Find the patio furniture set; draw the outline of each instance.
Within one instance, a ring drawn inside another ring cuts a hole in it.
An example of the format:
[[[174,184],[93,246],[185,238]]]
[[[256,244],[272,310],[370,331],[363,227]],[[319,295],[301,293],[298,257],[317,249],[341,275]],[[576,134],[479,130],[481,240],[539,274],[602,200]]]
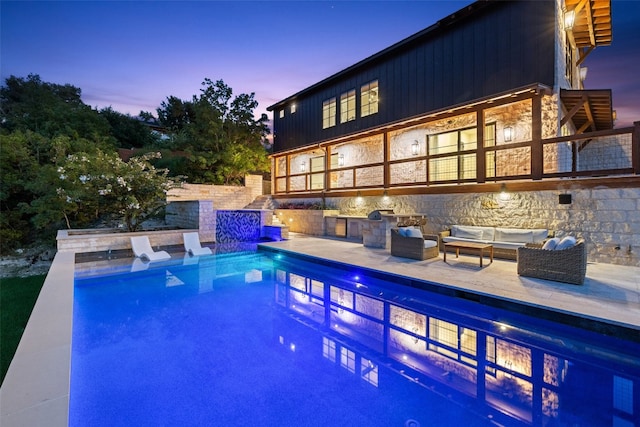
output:
[[[391,229],[391,255],[419,260],[424,260],[437,257],[443,251],[443,260],[447,263],[447,251],[453,251],[457,256],[461,253],[478,255],[480,267],[483,268],[483,256],[488,255],[491,264],[494,257],[516,260],[518,275],[575,284],[584,284],[587,262],[586,245],[584,239],[571,236],[560,239],[547,229],[524,229],[455,225],[445,231],[435,234],[422,234],[424,224],[409,226],[402,225]]]

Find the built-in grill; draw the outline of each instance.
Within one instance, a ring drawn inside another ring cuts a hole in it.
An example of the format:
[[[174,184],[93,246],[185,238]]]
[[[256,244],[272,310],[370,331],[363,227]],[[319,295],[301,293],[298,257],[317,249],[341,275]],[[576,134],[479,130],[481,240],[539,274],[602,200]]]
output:
[[[385,214],[392,214],[395,212],[391,209],[380,209],[372,211],[368,215],[368,219],[371,220],[382,220],[382,215]]]

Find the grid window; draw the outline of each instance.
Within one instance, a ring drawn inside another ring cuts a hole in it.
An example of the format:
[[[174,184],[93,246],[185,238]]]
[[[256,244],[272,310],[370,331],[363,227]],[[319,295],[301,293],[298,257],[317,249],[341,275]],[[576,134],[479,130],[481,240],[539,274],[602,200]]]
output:
[[[336,97],[323,101],[323,129],[335,126],[336,124]]]
[[[378,81],[376,80],[361,86],[361,117],[363,117],[374,114],[378,112]]]
[[[356,112],[356,93],[355,89],[344,93],[340,97],[340,104],[341,118],[340,122],[343,123],[350,121],[355,120]]]

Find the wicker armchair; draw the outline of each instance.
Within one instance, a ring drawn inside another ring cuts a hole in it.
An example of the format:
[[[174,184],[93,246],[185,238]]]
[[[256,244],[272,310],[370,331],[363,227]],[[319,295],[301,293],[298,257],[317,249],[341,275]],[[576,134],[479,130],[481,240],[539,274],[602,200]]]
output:
[[[391,254],[394,256],[423,260],[439,256],[439,239],[437,235],[425,234],[422,238],[418,237],[406,237],[399,234],[397,227],[390,230],[391,234]],[[435,246],[425,248],[425,240],[434,241]]]
[[[583,284],[585,278],[587,261],[586,245],[583,239],[578,239],[576,243],[573,247],[561,250],[546,250],[542,249],[542,244],[527,244],[525,247],[517,248],[517,270],[519,275],[575,284]]]

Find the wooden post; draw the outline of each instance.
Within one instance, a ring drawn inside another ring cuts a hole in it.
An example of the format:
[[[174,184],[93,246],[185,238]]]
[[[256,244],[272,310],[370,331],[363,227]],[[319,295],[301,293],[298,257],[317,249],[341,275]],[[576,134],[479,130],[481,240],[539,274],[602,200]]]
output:
[[[484,183],[486,180],[486,158],[484,142],[485,136],[485,119],[484,108],[477,111],[476,117],[477,131],[477,135],[476,139],[477,141],[476,164],[476,177],[477,183]]]
[[[542,133],[542,108],[541,95],[535,95],[532,99],[532,128],[531,151],[531,178],[534,180],[541,180],[543,173],[543,158]]]

